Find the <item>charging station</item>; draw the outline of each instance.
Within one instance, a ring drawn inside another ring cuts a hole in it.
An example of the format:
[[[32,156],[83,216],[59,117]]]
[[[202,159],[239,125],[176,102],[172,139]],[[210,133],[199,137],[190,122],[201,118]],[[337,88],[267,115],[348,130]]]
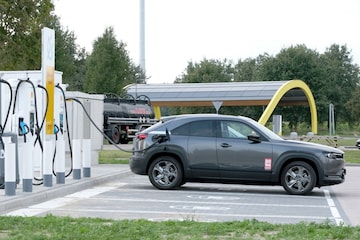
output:
[[[69,117],[72,124],[69,128],[65,97],[66,85],[62,83],[62,73],[55,70],[55,39],[54,30],[45,27],[42,31],[42,70],[10,71],[0,71],[0,188],[5,186],[5,195],[14,195],[17,184],[21,183],[25,192],[31,192],[33,185],[42,185],[46,187],[52,187],[52,179],[56,175],[56,184],[65,184],[66,156],[65,152],[69,150],[71,156],[71,140],[78,140],[75,154],[77,159],[76,164],[71,163],[69,175],[73,173],[74,179],[81,179],[80,169],[83,164],[84,177],[90,177],[90,166],[92,161],[97,162],[98,158],[97,151],[101,149],[103,139],[100,132],[94,133],[94,129],[90,128],[90,117],[97,126],[102,126],[103,96],[74,92],[74,94],[81,98],[86,107],[82,107],[86,114],[75,105],[82,101],[72,105],[73,114]],[[70,136],[69,129],[72,129],[74,133]],[[71,172],[74,166],[77,168],[75,172]],[[86,112],[92,113],[91,118]],[[67,139],[69,144],[65,144]]]
[[[65,144],[64,135],[66,131],[64,119],[65,119],[65,95],[64,95],[67,86],[64,84],[57,84],[55,89],[54,96],[55,101],[54,102],[54,132],[56,136],[56,141],[55,145],[56,153],[54,161],[54,170],[56,177],[56,184],[65,184],[65,172],[66,168],[65,163]]]
[[[44,163],[43,155],[44,147],[44,135],[42,129],[44,122],[48,95],[41,84],[42,75],[42,71],[0,71],[1,82],[3,83],[0,89],[0,118],[2,126],[1,140],[11,138],[7,142],[15,143],[15,154],[16,158],[15,162],[16,174],[17,177],[16,182],[22,182],[23,192],[32,192],[34,173],[38,172],[38,174],[42,175]],[[6,171],[4,168],[4,144],[0,144],[0,185],[1,187]],[[55,72],[55,82],[61,85],[62,79],[62,72]],[[46,161],[52,168],[52,161],[54,153],[51,149],[50,156]]]

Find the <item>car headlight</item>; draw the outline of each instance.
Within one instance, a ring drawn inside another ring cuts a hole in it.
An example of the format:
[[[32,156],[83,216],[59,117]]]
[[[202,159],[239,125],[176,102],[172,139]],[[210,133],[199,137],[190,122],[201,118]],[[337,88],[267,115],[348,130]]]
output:
[[[330,159],[341,160],[343,159],[343,155],[342,153],[328,152],[324,152],[325,157],[326,157]]]

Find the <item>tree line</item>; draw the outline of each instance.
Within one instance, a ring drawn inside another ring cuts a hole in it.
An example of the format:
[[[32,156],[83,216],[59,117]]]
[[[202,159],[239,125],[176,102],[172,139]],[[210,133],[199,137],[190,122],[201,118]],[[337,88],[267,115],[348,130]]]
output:
[[[318,114],[319,123],[328,121],[329,113],[328,109],[330,103],[334,105],[336,120],[354,125],[360,123],[360,70],[358,65],[353,62],[351,51],[344,45],[332,44],[323,54],[308,48],[304,45],[297,45],[282,49],[279,53],[274,56],[264,53],[255,58],[240,59],[236,62],[226,59],[222,60],[204,59],[199,63],[189,62],[185,70],[181,76],[176,79],[175,83],[227,82],[276,81],[298,79],[303,80],[310,88],[315,98]],[[306,122],[310,124],[310,115],[308,106],[278,106],[275,111],[275,114],[281,114],[289,123],[290,130],[296,130],[296,126],[301,122]],[[255,107],[225,107],[220,109],[220,113],[226,113],[238,115],[246,115],[255,119],[259,119],[264,109],[263,107]],[[196,109],[183,107],[175,109],[175,113],[196,111]],[[200,111],[214,112],[214,108],[204,108]]]
[[[94,93],[113,93],[122,94],[124,86],[134,83],[145,83],[146,75],[142,70],[139,65],[134,63],[130,57],[124,42],[118,40],[112,27],[106,28],[103,34],[94,40],[92,53],[88,53],[85,49],[76,44],[76,36],[74,32],[62,26],[59,18],[54,13],[54,6],[51,0],[0,0],[0,70],[32,70],[41,68],[41,29],[46,26],[55,30],[55,69],[63,72],[63,82],[68,84],[68,90],[73,90]],[[328,118],[328,107],[330,103],[334,104],[336,120],[352,124],[360,124],[360,73],[359,66],[353,62],[351,51],[346,45],[333,44],[326,49],[324,53],[320,53],[303,45],[297,45],[282,49],[278,54],[274,55],[263,53],[254,58],[238,59],[237,61],[225,59],[204,59],[199,62],[189,61],[181,75],[174,79],[174,83],[186,83],[271,81],[301,79],[309,86],[314,96],[317,106],[319,122],[326,122]],[[295,131],[299,122],[310,122],[310,115],[308,107],[303,106],[289,107],[276,107],[275,114],[281,114],[289,123],[289,127]],[[255,107],[222,107],[219,112],[225,114],[244,115],[257,119],[261,116],[264,107]],[[168,114],[206,112],[214,112],[213,108],[201,108],[180,107],[162,110]]]

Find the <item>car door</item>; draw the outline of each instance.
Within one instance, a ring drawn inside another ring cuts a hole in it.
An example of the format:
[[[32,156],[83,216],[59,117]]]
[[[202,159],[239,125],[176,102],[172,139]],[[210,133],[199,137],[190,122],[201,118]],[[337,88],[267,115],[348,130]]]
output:
[[[271,143],[263,138],[263,141],[259,142],[255,142],[248,140],[247,136],[251,134],[260,136],[261,140],[261,133],[255,129],[255,128],[244,122],[236,121],[218,121],[217,124],[217,143],[216,141],[218,163],[219,165],[219,170],[221,178],[229,180],[258,181],[269,181],[271,172],[273,152]]]
[[[218,170],[217,158],[216,151],[216,139],[215,122],[211,120],[203,120],[199,121],[195,121],[190,123],[190,135],[188,139],[188,154],[189,166],[192,172],[192,176],[199,179],[203,178],[204,179],[215,179],[220,178]]]

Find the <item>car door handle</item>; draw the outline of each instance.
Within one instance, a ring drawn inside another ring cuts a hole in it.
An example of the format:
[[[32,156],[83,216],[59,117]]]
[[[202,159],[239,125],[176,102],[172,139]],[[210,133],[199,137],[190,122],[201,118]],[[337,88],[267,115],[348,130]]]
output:
[[[221,147],[226,148],[232,147],[233,146],[227,143],[223,143],[222,142]]]

